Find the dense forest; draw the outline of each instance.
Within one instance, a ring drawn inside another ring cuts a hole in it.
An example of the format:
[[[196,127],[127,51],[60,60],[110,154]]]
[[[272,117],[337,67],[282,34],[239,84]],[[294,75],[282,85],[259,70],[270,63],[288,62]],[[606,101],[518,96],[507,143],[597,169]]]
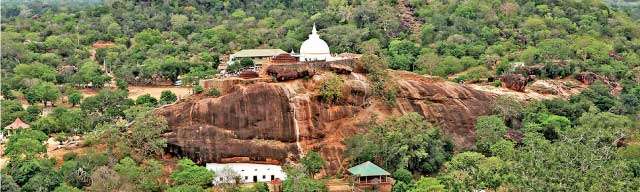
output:
[[[194,93],[204,92],[197,84],[198,80],[215,77],[219,63],[232,53],[241,49],[274,48],[297,51],[315,24],[333,53],[358,53],[367,67],[370,79],[382,69],[403,70],[459,82],[492,81],[485,83],[501,84],[494,77],[507,74],[534,75],[541,79],[562,79],[586,72],[592,72],[608,82],[598,82],[567,100],[557,99],[524,102],[510,97],[500,97],[493,105],[491,115],[479,117],[476,122],[476,146],[468,151],[455,151],[451,141],[421,116],[413,113],[365,125],[368,131],[346,139],[346,155],[354,165],[370,160],[391,172],[396,182],[392,191],[470,191],[484,189],[491,191],[640,191],[640,14],[640,3],[632,1],[564,0],[432,0],[277,0],[243,1],[238,0],[136,1],[107,0],[31,1],[2,1],[1,128],[5,127],[18,118],[31,125],[30,129],[18,130],[5,140],[4,156],[10,158],[2,170],[1,191],[204,191],[211,187],[212,173],[188,159],[178,160],[176,167],[167,174],[160,156],[167,145],[161,134],[167,127],[167,121],[151,112],[155,107],[176,102],[177,96],[168,90],[159,98],[145,95],[129,100],[128,85],[148,84],[159,79],[194,86]],[[284,191],[325,191],[324,180],[313,177],[324,161],[312,151],[297,165],[286,166],[288,179],[284,181]],[[72,141],[75,136],[82,136],[88,150],[64,154],[63,163],[46,156],[46,141],[51,137],[59,141]],[[225,191],[266,191],[266,185],[247,186],[225,186]],[[96,93],[89,96],[80,93],[80,89],[92,88]],[[621,90],[611,91],[610,82],[619,83]],[[213,90],[206,93],[212,96],[220,95]],[[381,94],[386,100],[394,94]],[[109,46],[95,46],[96,41]]]

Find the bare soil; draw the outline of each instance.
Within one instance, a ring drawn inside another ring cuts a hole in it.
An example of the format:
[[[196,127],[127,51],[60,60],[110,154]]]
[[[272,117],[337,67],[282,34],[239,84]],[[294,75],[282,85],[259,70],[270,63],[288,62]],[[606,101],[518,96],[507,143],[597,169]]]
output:
[[[187,96],[191,95],[192,87],[163,86],[132,86],[128,86],[129,93],[128,97],[132,99],[136,99],[137,97],[142,95],[149,94],[155,98],[159,99],[162,91],[168,90],[174,93],[178,98],[178,99],[187,97]],[[81,92],[85,98],[91,96],[97,95],[98,90],[92,89],[86,88],[88,89],[82,89]]]

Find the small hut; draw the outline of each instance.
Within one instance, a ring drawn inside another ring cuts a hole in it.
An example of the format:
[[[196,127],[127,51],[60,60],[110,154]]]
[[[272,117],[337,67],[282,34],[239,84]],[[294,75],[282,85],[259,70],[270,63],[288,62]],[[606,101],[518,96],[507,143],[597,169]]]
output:
[[[8,133],[9,134],[11,134],[15,132],[15,130],[26,128],[29,128],[30,126],[30,125],[24,122],[19,118],[16,118],[13,123],[12,123],[4,128]]]
[[[354,178],[356,187],[362,190],[375,190],[383,192],[387,191],[391,191],[392,184],[392,180],[390,177],[389,179],[390,173],[369,161],[363,163],[348,169],[348,171]]]

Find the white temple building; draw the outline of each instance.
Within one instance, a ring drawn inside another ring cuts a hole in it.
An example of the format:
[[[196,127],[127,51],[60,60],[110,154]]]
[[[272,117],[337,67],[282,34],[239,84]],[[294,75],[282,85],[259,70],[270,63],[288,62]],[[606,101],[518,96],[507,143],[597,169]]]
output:
[[[332,58],[328,44],[323,40],[320,37],[317,33],[316,27],[314,23],[312,31],[307,40],[304,41],[300,47],[299,58],[300,61],[328,61]]]
[[[247,163],[207,163],[206,166],[207,169],[215,172],[215,177],[211,184],[217,185],[223,183],[233,183],[237,181],[241,183],[267,182],[278,179],[282,181],[286,179],[286,175],[283,171],[282,167],[278,165],[261,164]]]

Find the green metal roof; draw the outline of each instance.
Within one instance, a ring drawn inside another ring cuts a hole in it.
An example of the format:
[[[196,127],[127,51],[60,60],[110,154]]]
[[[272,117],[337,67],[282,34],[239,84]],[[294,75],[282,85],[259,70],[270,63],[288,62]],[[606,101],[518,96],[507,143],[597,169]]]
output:
[[[348,169],[348,170],[352,175],[365,176],[384,176],[389,175],[391,174],[378,166],[374,164],[369,161],[363,163]]]

